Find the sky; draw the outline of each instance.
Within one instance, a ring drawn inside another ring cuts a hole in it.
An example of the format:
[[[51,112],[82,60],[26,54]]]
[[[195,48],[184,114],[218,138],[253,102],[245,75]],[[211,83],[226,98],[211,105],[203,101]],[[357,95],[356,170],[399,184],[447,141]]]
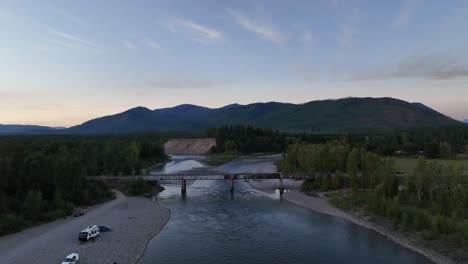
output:
[[[393,97],[412,102],[421,102],[457,119],[468,119],[468,1],[459,0],[302,0],[227,1],[217,0],[138,0],[22,1],[0,0],[0,124],[31,124],[53,126],[67,126],[76,125],[96,117],[118,113],[139,105],[154,109],[188,103],[210,107],[219,107],[233,103],[243,104],[273,101],[299,103],[330,98],[357,97]]]

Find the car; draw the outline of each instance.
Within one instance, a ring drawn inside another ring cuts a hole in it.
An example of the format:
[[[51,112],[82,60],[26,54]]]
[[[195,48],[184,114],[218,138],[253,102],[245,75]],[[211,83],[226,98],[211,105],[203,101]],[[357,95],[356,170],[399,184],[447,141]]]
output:
[[[63,264],[74,264],[78,263],[79,259],[79,254],[75,252],[76,253],[72,253],[67,256],[62,263]]]
[[[91,239],[95,239],[100,233],[100,231],[97,225],[90,225],[79,233],[78,239],[83,242],[85,242]]]
[[[108,232],[112,231],[112,227],[108,225],[99,225],[98,227],[100,232]]]
[[[75,212],[73,215],[73,217],[80,217],[81,216],[85,214],[82,212]]]

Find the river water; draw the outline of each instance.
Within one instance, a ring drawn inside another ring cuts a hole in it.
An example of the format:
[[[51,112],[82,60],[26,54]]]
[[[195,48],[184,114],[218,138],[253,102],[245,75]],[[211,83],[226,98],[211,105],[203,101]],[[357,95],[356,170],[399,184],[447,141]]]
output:
[[[230,193],[230,181],[197,181],[187,187],[187,194],[184,198],[180,193],[180,186],[169,184],[165,185],[166,190],[159,194],[157,198],[161,206],[171,209],[171,218],[160,234],[151,240],[139,264],[154,264],[158,263],[173,264],[194,264],[269,263],[314,263],[333,264],[346,263],[411,264],[433,263],[423,257],[390,241],[385,237],[341,219],[317,213],[280,199],[279,193],[265,193],[252,188],[247,182],[235,181],[235,193]],[[212,170],[234,172],[264,172],[274,170],[273,161],[279,158],[274,156],[266,158],[248,159],[237,160],[215,169],[205,167],[198,161],[199,157],[179,157],[153,173],[172,173],[180,171],[195,171],[199,172]]]

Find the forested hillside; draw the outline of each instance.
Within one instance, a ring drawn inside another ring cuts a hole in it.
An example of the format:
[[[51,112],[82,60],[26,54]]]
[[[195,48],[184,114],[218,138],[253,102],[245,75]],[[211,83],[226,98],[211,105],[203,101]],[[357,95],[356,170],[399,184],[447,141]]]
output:
[[[351,133],[385,133],[404,129],[427,128],[437,128],[449,126],[463,126],[463,123],[450,118],[422,104],[415,104],[392,98],[344,98],[346,99],[314,101],[303,104],[294,104],[273,102],[244,105],[230,105],[220,108],[209,108],[192,105],[180,105],[176,107],[152,110],[142,107],[134,108],[118,114],[94,119],[61,132],[71,134],[116,134],[136,132],[161,131],[202,131],[209,128],[227,125],[245,125],[291,132],[336,133],[342,134]]]

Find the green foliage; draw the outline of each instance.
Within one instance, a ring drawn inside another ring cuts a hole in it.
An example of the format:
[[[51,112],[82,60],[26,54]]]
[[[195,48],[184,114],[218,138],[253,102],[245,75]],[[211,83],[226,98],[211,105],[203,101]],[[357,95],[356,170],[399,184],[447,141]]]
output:
[[[209,137],[216,137],[216,146],[211,150],[216,153],[224,152],[237,153],[268,153],[272,152],[276,153],[280,153],[284,151],[289,143],[288,138],[285,133],[281,133],[270,129],[266,129],[256,128],[249,126],[235,125],[237,126],[224,126],[217,128],[208,129],[205,134]]]
[[[40,220],[40,216],[42,215],[42,211],[45,206],[45,202],[40,191],[34,191],[30,190],[27,194],[25,199],[23,203],[23,213],[27,220],[36,221]]]
[[[401,158],[396,161],[392,158],[384,158],[363,148],[352,147],[348,144],[332,141],[327,143],[317,144],[293,144],[288,147],[288,152],[278,164],[280,168],[295,172],[307,172],[314,176],[305,180],[303,184],[303,191],[328,191],[351,187],[352,192],[347,190],[334,192],[330,196],[330,202],[337,207],[347,210],[362,209],[375,216],[387,219],[395,228],[421,232],[423,238],[435,241],[442,241],[456,250],[468,246],[468,180],[466,167],[460,166],[467,162],[458,162],[454,160],[427,160],[423,157],[411,160],[414,164],[409,174],[405,176],[396,173],[395,168],[400,165]],[[444,142],[437,145],[437,155],[452,155],[451,144]],[[411,138],[408,134],[404,140],[408,142]]]
[[[439,146],[439,154],[440,158],[450,159],[453,157],[452,146],[452,145],[447,142],[441,142]]]
[[[166,159],[161,143],[159,139],[131,137],[96,137],[48,136],[0,137],[0,216],[0,233],[13,232],[25,227],[67,215],[73,210],[74,206],[89,205],[101,202],[112,198],[113,194],[107,185],[102,182],[88,180],[86,176],[117,174],[139,174],[144,166],[148,166]],[[17,219],[19,223],[18,228],[12,228],[8,231],[11,226],[12,219]]]
[[[206,158],[203,162],[209,165],[214,166],[218,166],[223,164],[240,157],[241,155],[240,153],[236,152],[225,152],[221,153],[218,153],[210,154],[207,159]]]
[[[0,235],[4,235],[17,232],[26,227],[27,226],[27,222],[22,218],[22,216],[14,214],[2,214],[0,217]]]
[[[145,194],[151,192],[151,191],[153,187],[149,182],[147,182],[141,178],[137,178],[139,179],[131,179],[123,181],[122,184],[123,184],[125,193],[132,195],[140,195]]]
[[[350,210],[361,207],[366,201],[366,196],[360,193],[355,193],[347,195],[343,195],[338,193],[331,193],[330,195],[329,193],[330,200],[329,200],[332,205],[338,208],[345,210]]]

